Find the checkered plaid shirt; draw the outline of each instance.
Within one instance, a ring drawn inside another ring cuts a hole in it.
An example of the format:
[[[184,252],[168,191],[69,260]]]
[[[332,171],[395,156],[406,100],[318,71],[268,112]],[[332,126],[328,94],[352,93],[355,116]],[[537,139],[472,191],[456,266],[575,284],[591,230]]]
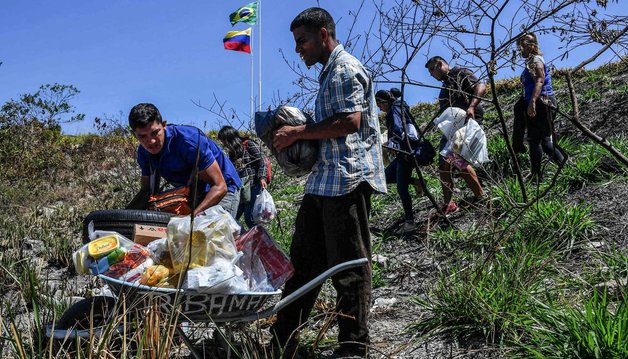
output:
[[[332,52],[328,61],[319,75],[320,88],[316,100],[315,122],[320,122],[329,118],[338,113],[362,112],[359,131],[343,137],[320,140],[319,155],[305,186],[305,193],[323,196],[340,196],[352,191],[362,182],[366,180],[375,191],[386,193],[386,188],[382,155],[380,129],[376,109],[372,79],[370,75],[361,63],[353,56],[344,50],[343,45],[338,45]]]

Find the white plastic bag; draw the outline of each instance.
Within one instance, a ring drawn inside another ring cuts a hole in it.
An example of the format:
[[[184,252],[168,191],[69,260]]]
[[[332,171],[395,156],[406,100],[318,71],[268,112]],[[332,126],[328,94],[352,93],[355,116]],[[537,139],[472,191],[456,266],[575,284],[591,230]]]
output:
[[[409,139],[414,141],[418,141],[419,139],[418,133],[416,128],[414,124],[408,120],[405,125],[405,132]]]
[[[205,211],[205,216],[198,216],[194,218],[190,250],[190,217],[172,217],[168,224],[168,245],[172,260],[175,274],[181,272],[188,268],[211,266],[216,259],[221,258],[231,260],[236,256],[236,250],[234,233],[239,234],[240,227],[235,220],[220,206],[214,206]]]
[[[249,289],[243,274],[242,270],[235,265],[243,253],[240,252],[234,259],[230,261],[223,258],[217,259],[210,267],[201,267],[188,270],[186,280],[182,287],[189,290],[194,290],[205,293],[232,294],[237,294],[248,290]]]
[[[451,137],[442,151],[441,154],[446,157],[448,153],[455,153],[474,166],[477,166],[488,161],[488,154],[486,137],[484,132],[478,123],[473,119],[469,119],[466,125],[453,132]]]
[[[252,214],[253,221],[257,224],[266,224],[270,222],[276,215],[276,208],[273,200],[271,195],[266,189],[262,189],[261,193],[257,196],[253,207]]]
[[[448,107],[443,111],[439,117],[434,120],[434,123],[449,141],[454,135],[456,131],[465,126],[466,115],[466,111],[456,107]]]

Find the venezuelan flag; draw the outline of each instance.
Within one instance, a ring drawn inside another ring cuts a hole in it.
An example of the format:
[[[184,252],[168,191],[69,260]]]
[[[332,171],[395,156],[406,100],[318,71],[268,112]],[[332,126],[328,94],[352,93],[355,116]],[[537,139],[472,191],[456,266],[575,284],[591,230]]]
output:
[[[257,2],[252,2],[240,8],[234,12],[230,14],[229,18],[232,25],[238,22],[243,22],[251,25],[255,25],[256,23],[257,6]]]
[[[240,51],[248,53],[251,53],[250,42],[251,30],[253,29],[249,28],[242,31],[231,31],[227,33],[223,40],[224,48],[228,50]]]

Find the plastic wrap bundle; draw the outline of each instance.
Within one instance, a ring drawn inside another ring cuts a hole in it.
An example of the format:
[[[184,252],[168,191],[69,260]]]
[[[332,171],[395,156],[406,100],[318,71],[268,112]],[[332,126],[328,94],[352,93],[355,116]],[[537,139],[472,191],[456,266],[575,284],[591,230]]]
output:
[[[454,153],[460,156],[470,163],[475,166],[488,161],[488,154],[486,137],[484,132],[478,123],[473,119],[469,119],[465,125],[466,115],[466,111],[459,108],[449,107],[443,111],[443,112],[434,122],[443,133],[447,137],[448,141],[441,154],[446,157],[450,153]]]
[[[260,225],[256,225],[236,240],[236,245],[239,251],[244,252],[237,265],[244,271],[244,275],[248,282],[251,290],[256,291],[271,291],[280,288],[294,273],[294,268],[289,258],[283,252],[274,240],[270,236],[264,227]]]
[[[215,262],[218,257],[231,261],[236,255],[236,249],[234,235],[240,232],[240,227],[235,221],[221,206],[217,205],[206,210],[204,216],[196,216],[193,220],[193,228],[190,227],[190,218],[176,216],[171,218],[168,224],[168,246],[171,256],[174,273],[179,273],[187,269],[210,266]]]
[[[72,256],[75,268],[78,274],[85,274],[89,272],[95,275],[103,274],[109,277],[130,282],[135,282],[139,280],[145,269],[153,265],[153,261],[147,248],[139,244],[133,242],[116,232],[102,231],[94,231],[90,230],[89,234],[92,241],[75,251]]]
[[[448,140],[451,140],[457,130],[464,127],[466,118],[466,111],[460,108],[454,107],[447,107],[441,114],[441,115],[434,120],[434,123],[444,135]]]
[[[281,106],[273,111],[257,112],[255,116],[255,122],[256,132],[258,136],[271,151],[276,160],[279,165],[287,175],[295,177],[305,175],[311,172],[311,169],[318,157],[318,149],[319,145],[317,140],[300,140],[288,147],[279,151],[274,148],[272,144],[274,131],[285,125],[295,126],[309,123],[313,123],[312,118],[297,108],[288,106]]]

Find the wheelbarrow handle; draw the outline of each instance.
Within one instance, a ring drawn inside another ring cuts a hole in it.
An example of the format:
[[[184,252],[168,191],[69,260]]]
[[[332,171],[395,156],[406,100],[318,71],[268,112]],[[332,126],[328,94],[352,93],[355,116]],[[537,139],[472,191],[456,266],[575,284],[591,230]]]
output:
[[[251,321],[268,317],[276,313],[309,291],[325,282],[329,278],[337,273],[347,269],[361,266],[368,263],[368,258],[361,258],[340,263],[328,269],[327,270],[311,280],[297,290],[283,298],[272,307],[243,318],[237,318],[241,321]]]

